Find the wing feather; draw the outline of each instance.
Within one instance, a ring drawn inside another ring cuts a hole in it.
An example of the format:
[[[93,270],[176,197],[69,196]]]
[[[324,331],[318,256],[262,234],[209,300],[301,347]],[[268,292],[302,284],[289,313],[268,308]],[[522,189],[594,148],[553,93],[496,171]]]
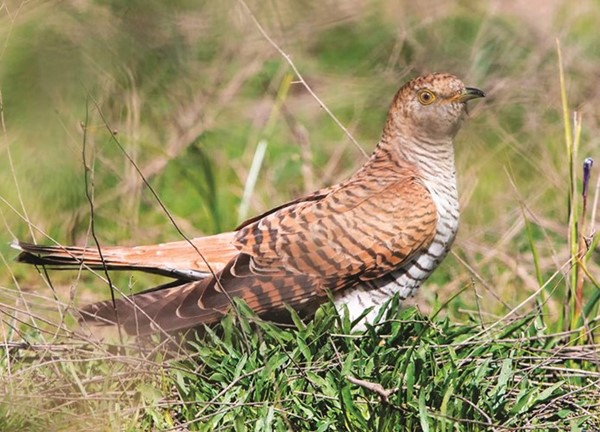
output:
[[[350,184],[331,193],[318,201],[303,202],[287,207],[244,228],[237,233],[235,240],[236,247],[251,257],[250,267],[253,273],[260,274],[288,273],[309,275],[322,278],[346,278],[359,275],[363,278],[376,278],[410,261],[413,255],[429,246],[435,235],[437,216],[436,207],[426,187],[414,176],[407,175],[399,178],[395,177],[387,181],[381,180],[371,188],[365,187],[364,182]]]

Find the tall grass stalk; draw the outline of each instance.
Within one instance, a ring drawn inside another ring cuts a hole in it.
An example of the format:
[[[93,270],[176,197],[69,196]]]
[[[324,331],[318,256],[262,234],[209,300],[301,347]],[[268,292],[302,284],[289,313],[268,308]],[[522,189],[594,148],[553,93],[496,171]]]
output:
[[[557,48],[559,67],[559,76],[567,161],[569,166],[568,213],[568,241],[570,256],[570,264],[567,281],[567,289],[568,295],[565,307],[565,316],[561,326],[565,330],[573,330],[586,326],[586,331],[571,333],[571,342],[574,343],[586,334],[592,339],[592,331],[589,327],[587,319],[599,302],[600,296],[597,291],[586,303],[584,299],[586,276],[598,289],[598,284],[587,270],[585,263],[590,255],[592,240],[586,237],[587,200],[589,180],[592,162],[589,157],[584,161],[582,193],[578,194],[578,151],[581,143],[582,121],[581,114],[576,111],[570,114],[567,95],[562,55],[559,41],[557,39]]]
[[[579,309],[577,302],[576,288],[577,284],[577,258],[578,246],[577,223],[576,175],[575,167],[577,151],[581,129],[579,116],[575,111],[572,121],[570,116],[560,42],[557,38],[557,49],[559,72],[559,76],[564,133],[565,147],[569,170],[568,209],[568,240],[571,264],[567,279],[568,299],[565,309],[565,317],[563,323],[563,329],[568,330],[575,328]],[[572,133],[575,126],[575,134]]]
[[[248,215],[251,200],[259,173],[263,162],[268,142],[268,138],[272,135],[276,121],[282,105],[286,100],[293,78],[292,73],[286,73],[283,78],[279,86],[275,103],[271,109],[269,117],[262,133],[263,138],[258,141],[251,166],[245,183],[244,190],[238,213],[238,222],[240,223],[246,219]]]

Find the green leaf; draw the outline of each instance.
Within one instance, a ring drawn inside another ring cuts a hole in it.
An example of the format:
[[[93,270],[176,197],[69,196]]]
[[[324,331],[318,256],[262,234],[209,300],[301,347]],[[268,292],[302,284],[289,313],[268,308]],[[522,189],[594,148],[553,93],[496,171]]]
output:
[[[414,362],[410,362],[407,367],[404,377],[406,384],[407,389],[406,390],[406,396],[407,400],[413,399],[415,379],[415,366]]]
[[[526,387],[522,389],[517,397],[515,405],[510,410],[512,414],[520,414],[528,410],[533,406],[534,396],[538,392],[537,388]]]
[[[423,432],[429,432],[429,418],[428,414],[425,400],[426,396],[425,391],[422,391],[419,395],[419,399],[418,403],[420,424]]]
[[[300,334],[298,334],[296,338],[296,343],[299,350],[306,361],[307,362],[307,366],[311,366],[310,365],[312,361],[312,354],[310,349]]]
[[[301,331],[306,330],[306,325],[299,316],[297,311],[293,308],[286,304],[285,307],[288,312],[289,313],[292,320],[297,329]]]
[[[343,404],[343,408],[346,413],[346,417],[350,424],[355,425],[357,424],[360,430],[368,430],[367,418],[365,419],[359,409],[357,409],[352,396],[350,384],[345,384],[341,387],[340,391]]]
[[[564,381],[560,381],[542,391],[535,399],[533,403],[533,404],[547,400],[549,397],[553,395],[555,391],[561,387],[566,382]]]
[[[500,373],[498,379],[498,383],[494,392],[496,396],[501,396],[506,392],[508,383],[513,374],[513,368],[512,366],[513,362],[511,358],[507,358],[503,361]]]
[[[346,357],[342,366],[341,375],[343,378],[351,372],[353,366],[353,362],[356,354],[355,351],[351,351]]]
[[[451,417],[452,411],[448,412],[448,404],[451,398],[454,393],[454,387],[451,383],[444,394],[440,408],[440,414],[444,417]],[[441,429],[442,432],[446,432],[446,421],[442,420]]]

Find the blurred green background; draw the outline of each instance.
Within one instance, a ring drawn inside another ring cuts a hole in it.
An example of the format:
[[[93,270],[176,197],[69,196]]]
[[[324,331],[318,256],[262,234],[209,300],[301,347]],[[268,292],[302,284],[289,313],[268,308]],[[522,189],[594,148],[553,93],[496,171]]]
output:
[[[0,85],[3,118],[0,133],[0,240],[2,297],[14,290],[15,280],[22,289],[49,295],[36,272],[11,262],[15,254],[7,245],[14,238],[51,244],[46,235],[64,244],[90,244],[90,208],[85,195],[83,149],[85,144],[95,203],[95,228],[101,244],[137,244],[180,239],[176,231],[114,139],[119,140],[188,237],[234,229],[240,218],[240,202],[259,140],[267,141],[266,154],[251,198],[247,217],[302,194],[346,178],[365,158],[293,74],[289,64],[260,33],[250,14],[239,1],[67,1],[0,2]],[[454,250],[463,262],[451,255],[420,292],[419,304],[425,310],[468,287],[448,308],[459,319],[476,310],[500,314],[538,289],[524,220],[531,221],[544,275],[550,276],[568,260],[567,231],[568,174],[561,109],[556,40],[561,39],[570,105],[583,113],[583,138],[578,160],[597,154],[600,124],[600,45],[598,41],[600,1],[418,1],[381,0],[377,1],[250,1],[246,3],[269,36],[288,54],[310,87],[369,153],[377,141],[393,93],[408,79],[423,72],[448,71],[489,94],[485,100],[471,105],[471,116],[456,140],[457,165],[462,207],[461,229]],[[106,297],[106,285],[88,278],[78,285],[86,292],[73,296],[79,299]],[[555,314],[561,312],[564,286],[550,286]],[[72,275],[54,275],[59,296],[74,295],[60,290],[71,287]],[[141,289],[154,279],[137,276]],[[592,259],[589,269],[598,274]]]

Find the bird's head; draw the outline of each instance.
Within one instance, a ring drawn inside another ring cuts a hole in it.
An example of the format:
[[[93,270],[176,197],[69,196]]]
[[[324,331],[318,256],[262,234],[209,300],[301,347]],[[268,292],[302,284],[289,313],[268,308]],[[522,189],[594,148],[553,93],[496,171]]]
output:
[[[430,141],[453,138],[460,128],[463,119],[467,111],[466,103],[472,99],[484,97],[484,92],[476,88],[467,87],[457,78],[451,74],[441,73],[435,73],[415,78],[403,86],[398,92],[390,110],[389,124],[401,133],[406,134]]]

